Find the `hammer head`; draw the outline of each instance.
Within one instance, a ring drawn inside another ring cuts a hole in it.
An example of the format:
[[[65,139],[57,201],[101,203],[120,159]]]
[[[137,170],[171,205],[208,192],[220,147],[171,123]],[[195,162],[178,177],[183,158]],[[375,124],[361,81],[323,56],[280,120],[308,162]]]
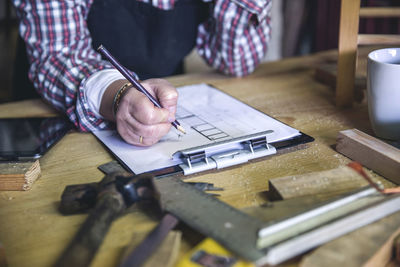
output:
[[[99,183],[94,183],[75,185],[70,185],[65,188],[61,198],[61,203],[59,209],[62,214],[76,214],[85,212],[94,207],[98,198],[103,194],[116,192],[123,197],[126,207],[138,202],[159,203],[159,193],[153,181],[154,177],[148,174],[134,175],[124,172],[126,173],[113,173],[106,175]]]

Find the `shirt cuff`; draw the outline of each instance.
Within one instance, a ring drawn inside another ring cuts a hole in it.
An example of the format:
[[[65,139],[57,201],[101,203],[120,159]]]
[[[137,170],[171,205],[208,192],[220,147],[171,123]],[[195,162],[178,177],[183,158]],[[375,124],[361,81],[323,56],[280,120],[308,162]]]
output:
[[[100,114],[100,107],[102,99],[103,94],[110,84],[117,80],[125,79],[119,71],[115,69],[106,69],[97,72],[93,74],[85,81],[83,85],[85,96],[86,101],[88,104],[89,108],[94,114],[98,118],[104,118]]]

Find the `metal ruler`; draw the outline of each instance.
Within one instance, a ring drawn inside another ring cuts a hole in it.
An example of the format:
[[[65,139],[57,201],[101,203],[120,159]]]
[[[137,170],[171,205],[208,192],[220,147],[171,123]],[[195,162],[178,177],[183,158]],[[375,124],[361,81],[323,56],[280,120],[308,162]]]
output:
[[[212,238],[228,249],[235,253],[238,256],[249,261],[255,261],[265,255],[265,251],[260,250],[256,247],[258,236],[258,232],[266,223],[232,207],[212,196],[207,194],[191,185],[184,182],[181,179],[171,176],[155,179],[155,183],[161,195],[161,204],[164,210],[172,214],[185,223],[202,234]],[[126,171],[117,161],[113,161],[99,166],[100,170],[106,173]]]
[[[260,250],[256,248],[259,229],[265,226],[265,222],[244,213],[207,194],[180,180],[174,177],[168,177],[159,179],[155,182],[161,194],[161,201],[163,209],[173,214],[181,220],[199,232],[214,239],[222,245],[244,259],[251,261],[255,261],[265,255],[265,251]]]

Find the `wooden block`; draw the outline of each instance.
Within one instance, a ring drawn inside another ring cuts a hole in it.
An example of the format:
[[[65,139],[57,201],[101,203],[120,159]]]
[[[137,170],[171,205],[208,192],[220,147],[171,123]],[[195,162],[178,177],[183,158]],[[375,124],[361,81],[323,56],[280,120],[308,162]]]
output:
[[[384,266],[392,259],[393,240],[400,232],[400,213],[396,213],[387,217],[372,224],[368,225],[348,234],[323,245],[301,259],[300,267],[317,267],[322,266],[326,267],[337,266],[356,267],[363,266],[367,267]]]
[[[361,164],[397,184],[400,184],[400,151],[399,149],[380,140],[356,129],[350,129],[339,132],[337,140],[336,150],[340,153]]]
[[[359,174],[349,167],[344,166],[335,169],[319,172],[315,172],[306,174],[282,177],[269,180],[269,195],[272,200],[283,200],[305,196],[326,195],[332,196],[347,192],[360,187],[368,185],[368,182],[363,179]]]
[[[34,161],[24,162],[8,162],[0,163],[0,190],[5,191],[7,190],[12,191],[23,191],[31,189],[33,184],[39,177],[41,173],[40,165],[38,160]]]

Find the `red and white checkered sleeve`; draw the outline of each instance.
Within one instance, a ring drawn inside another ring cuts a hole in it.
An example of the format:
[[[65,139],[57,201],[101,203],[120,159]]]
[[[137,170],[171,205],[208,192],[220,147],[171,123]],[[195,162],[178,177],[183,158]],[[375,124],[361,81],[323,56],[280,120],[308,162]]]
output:
[[[29,77],[40,94],[58,110],[65,112],[78,129],[82,131],[90,131],[107,128],[110,124],[97,117],[91,112],[84,96],[84,89],[81,85],[90,75],[104,68],[111,68],[111,65],[101,59],[100,55],[92,48],[90,35],[86,23],[86,17],[92,1],[24,0],[13,0],[20,23],[20,34],[26,43],[28,56],[30,63]]]
[[[264,57],[266,52],[271,30],[270,27],[270,18],[271,0],[216,0],[213,12],[213,17],[208,20],[199,26],[197,42],[197,49],[199,53],[209,65],[226,74],[239,77],[247,75],[254,71],[256,67]]]

